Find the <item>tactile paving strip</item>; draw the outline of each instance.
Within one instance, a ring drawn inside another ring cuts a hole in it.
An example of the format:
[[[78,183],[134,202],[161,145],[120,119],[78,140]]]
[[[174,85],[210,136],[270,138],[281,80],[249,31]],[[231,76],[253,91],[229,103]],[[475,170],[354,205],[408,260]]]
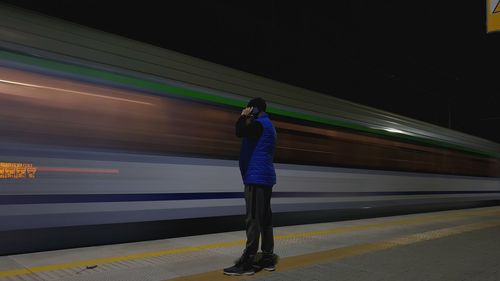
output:
[[[21,274],[0,278],[0,281],[23,280],[52,281],[115,280],[125,281],[140,280],[164,280],[177,277],[221,269],[232,265],[233,261],[240,256],[244,246],[244,231],[212,235],[169,239],[169,244],[159,240],[157,251],[113,257],[100,263],[96,262],[97,267],[88,269],[83,265],[43,271],[30,274]],[[487,220],[498,216],[499,207],[494,213],[486,211],[478,213],[474,216],[457,216],[452,213],[446,216],[435,215],[433,220],[422,219],[417,216],[372,219],[361,221],[295,226],[275,229],[275,250],[282,257],[287,257],[334,249],[349,245],[368,242],[391,234],[391,230],[397,229],[398,235],[435,229],[437,225],[459,225],[469,221]],[[4,256],[0,272],[12,268],[22,268],[13,255],[12,259]],[[146,242],[142,244],[126,245],[120,246],[112,245],[108,247],[142,250],[141,245],[148,245],[153,242]],[[399,220],[409,222],[404,229],[395,223]],[[74,258],[77,256],[71,253],[70,257]],[[155,248],[146,247],[149,251]],[[37,257],[44,256],[37,253]],[[111,251],[110,253],[121,253]]]

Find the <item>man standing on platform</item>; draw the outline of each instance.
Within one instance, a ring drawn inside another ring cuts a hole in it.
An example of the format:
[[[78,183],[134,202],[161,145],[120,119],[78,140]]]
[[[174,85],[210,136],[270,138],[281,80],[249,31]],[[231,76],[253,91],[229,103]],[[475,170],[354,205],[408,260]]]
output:
[[[268,271],[275,271],[274,243],[272,223],[271,199],[272,189],[276,182],[276,176],[273,163],[276,141],[276,131],[266,112],[266,103],[261,97],[250,100],[247,106],[242,112],[236,124],[236,136],[242,138],[239,162],[240,169],[245,188],[246,218],[246,232],[247,238],[246,247],[242,255],[236,262],[234,266],[224,269],[224,275],[252,275],[257,270],[264,269]],[[261,251],[263,256],[256,262],[256,256],[258,249],[260,236],[262,236]]]

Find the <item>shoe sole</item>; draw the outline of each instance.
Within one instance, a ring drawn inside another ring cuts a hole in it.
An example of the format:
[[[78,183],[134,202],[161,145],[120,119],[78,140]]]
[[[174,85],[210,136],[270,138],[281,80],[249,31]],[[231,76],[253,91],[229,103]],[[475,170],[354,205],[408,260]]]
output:
[[[232,273],[222,272],[226,275],[231,276],[248,276],[253,275],[256,273],[254,272],[250,272],[240,273],[242,274],[238,273]]]
[[[260,267],[256,265],[253,265],[253,268],[256,270],[262,270],[271,271],[275,271],[276,269],[276,267],[275,266],[269,267]]]

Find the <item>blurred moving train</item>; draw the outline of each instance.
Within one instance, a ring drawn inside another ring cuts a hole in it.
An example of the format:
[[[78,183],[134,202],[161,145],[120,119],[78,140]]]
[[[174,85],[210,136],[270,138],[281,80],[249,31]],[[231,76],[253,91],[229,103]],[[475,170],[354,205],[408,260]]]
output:
[[[273,208],[276,225],[308,223],[321,221],[498,204],[500,199],[500,146],[493,142],[267,79],[149,45],[13,7],[0,5],[0,255],[72,247],[243,229],[243,191],[237,163],[239,140],[235,137],[234,125],[241,109],[251,97],[261,96],[269,102],[269,112],[277,127],[278,139],[276,162],[278,184],[274,187]]]

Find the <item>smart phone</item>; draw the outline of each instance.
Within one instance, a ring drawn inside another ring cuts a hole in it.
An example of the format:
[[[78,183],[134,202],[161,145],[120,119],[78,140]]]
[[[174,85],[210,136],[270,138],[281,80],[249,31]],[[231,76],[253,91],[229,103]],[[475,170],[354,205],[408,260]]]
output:
[[[258,107],[253,107],[251,114],[253,116],[256,118],[259,113],[260,112]]]

